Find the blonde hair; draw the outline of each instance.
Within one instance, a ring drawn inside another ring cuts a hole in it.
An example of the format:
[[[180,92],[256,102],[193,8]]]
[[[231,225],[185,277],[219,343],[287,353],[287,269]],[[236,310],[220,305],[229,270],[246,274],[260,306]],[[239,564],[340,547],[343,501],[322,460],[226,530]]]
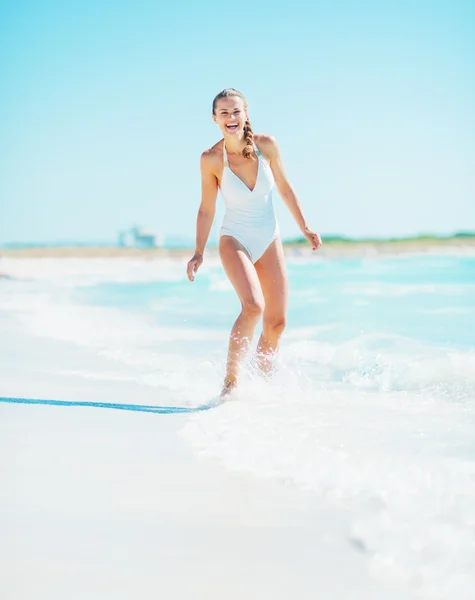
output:
[[[227,88],[217,94],[213,101],[212,110],[213,114],[216,114],[216,106],[218,101],[223,98],[238,97],[242,99],[246,111],[247,113],[248,106],[247,102],[243,94],[234,88]],[[248,159],[252,157],[253,147],[253,133],[249,119],[246,119],[243,129],[244,133],[244,137],[246,144],[242,152],[243,156]]]

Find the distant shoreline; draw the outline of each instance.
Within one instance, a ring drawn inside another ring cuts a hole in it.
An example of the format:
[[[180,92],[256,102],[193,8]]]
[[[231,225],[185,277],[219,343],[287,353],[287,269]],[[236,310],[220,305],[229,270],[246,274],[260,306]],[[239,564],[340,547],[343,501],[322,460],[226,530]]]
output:
[[[460,253],[475,254],[475,235],[462,235],[444,238],[426,237],[385,240],[355,240],[340,238],[334,238],[324,239],[324,243],[317,253],[312,252],[310,245],[304,240],[284,241],[284,248],[287,256],[305,256],[316,255],[320,257],[337,258],[342,257],[371,257],[407,254],[422,254],[439,253],[446,254]],[[151,259],[160,258],[171,258],[182,259],[192,256],[193,248],[183,248],[171,249],[163,248],[143,249],[113,246],[64,246],[45,246],[9,248],[0,248],[0,258],[123,258]],[[217,247],[206,248],[206,256],[217,256]]]

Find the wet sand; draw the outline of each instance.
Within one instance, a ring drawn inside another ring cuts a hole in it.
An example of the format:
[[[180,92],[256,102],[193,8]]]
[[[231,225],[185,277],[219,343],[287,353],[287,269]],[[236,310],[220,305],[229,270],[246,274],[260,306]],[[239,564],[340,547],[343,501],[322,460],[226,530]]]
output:
[[[378,241],[324,242],[323,246],[316,252],[312,251],[310,245],[299,243],[284,243],[284,248],[287,256],[314,256],[324,258],[346,258],[391,256],[413,254],[475,254],[475,237],[463,238],[399,240],[391,241]],[[141,259],[172,258],[183,260],[192,256],[193,248],[173,249],[158,248],[150,249],[126,248],[110,246],[65,246],[63,247],[44,247],[9,249],[0,249],[0,257],[11,258],[137,258]],[[205,256],[216,257],[218,253],[216,248],[211,247],[206,249]]]

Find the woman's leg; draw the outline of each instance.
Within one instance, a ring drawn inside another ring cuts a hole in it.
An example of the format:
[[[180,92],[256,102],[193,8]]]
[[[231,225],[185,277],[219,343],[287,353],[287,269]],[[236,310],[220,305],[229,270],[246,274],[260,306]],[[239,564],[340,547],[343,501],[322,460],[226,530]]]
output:
[[[241,312],[233,326],[230,336],[226,373],[222,395],[224,395],[236,385],[241,361],[251,342],[256,325],[264,310],[264,299],[259,280],[254,266],[246,250],[236,239],[230,236],[223,235],[220,239],[219,250],[224,269],[239,297],[242,307]]]
[[[268,373],[272,366],[272,358],[278,349],[279,340],[286,324],[286,315],[288,299],[288,282],[283,247],[281,241],[278,237],[269,247],[261,258],[256,262],[255,267],[261,286],[265,303],[265,308],[263,316],[263,331],[258,343],[257,352],[258,364],[263,372]]]

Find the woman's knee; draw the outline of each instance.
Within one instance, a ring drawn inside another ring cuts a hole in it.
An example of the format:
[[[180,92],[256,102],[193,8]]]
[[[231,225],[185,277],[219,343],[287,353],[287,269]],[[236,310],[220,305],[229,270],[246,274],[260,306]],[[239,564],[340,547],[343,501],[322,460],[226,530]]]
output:
[[[242,311],[246,316],[259,319],[262,315],[264,310],[264,301],[261,299],[253,297],[247,299],[242,302]]]
[[[263,326],[264,331],[273,335],[277,335],[281,334],[284,330],[286,326],[286,317],[283,313],[279,315],[265,316]]]

